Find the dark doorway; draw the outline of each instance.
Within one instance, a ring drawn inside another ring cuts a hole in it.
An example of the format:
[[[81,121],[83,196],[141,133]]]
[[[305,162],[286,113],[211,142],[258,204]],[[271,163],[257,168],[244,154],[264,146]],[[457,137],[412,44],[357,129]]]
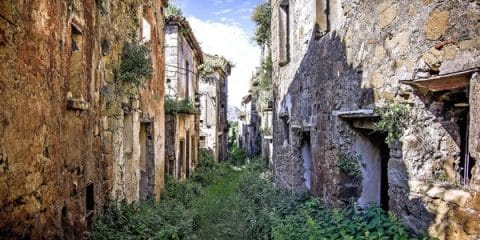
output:
[[[153,128],[151,122],[142,122],[140,126],[140,135],[139,133],[140,141],[140,171],[141,175],[139,192],[140,190],[140,199],[145,200],[153,196],[154,180],[155,169],[154,162],[154,156],[153,133]]]
[[[93,220],[95,204],[94,191],[94,184],[92,183],[88,185],[87,184],[86,191],[86,213],[87,227],[90,228],[92,224]]]
[[[371,135],[370,138],[373,144],[377,145],[380,151],[381,166],[380,173],[380,207],[386,211],[388,211],[389,207],[389,197],[388,192],[389,188],[388,173],[388,162],[390,158],[390,151],[389,146],[385,143],[386,137],[386,133],[376,133]]]
[[[185,157],[186,163],[186,177],[187,179],[190,175],[191,155],[191,147],[190,134],[188,130],[186,133],[186,159]]]
[[[181,139],[179,143],[179,155],[177,161],[177,177],[180,179],[182,176],[182,172],[183,162],[185,158],[185,143],[184,139]]]
[[[468,108],[463,108],[459,114],[456,122],[459,128],[460,140],[460,164],[459,169],[462,180],[462,184],[466,185],[467,187],[472,176],[472,169],[474,165],[474,159],[470,155],[468,149],[468,138],[469,138],[468,134],[469,116],[468,118],[469,113]]]

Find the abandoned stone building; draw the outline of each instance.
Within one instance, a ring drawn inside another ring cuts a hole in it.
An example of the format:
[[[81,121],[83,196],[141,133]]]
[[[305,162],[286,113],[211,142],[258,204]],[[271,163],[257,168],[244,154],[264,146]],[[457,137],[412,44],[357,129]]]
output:
[[[261,153],[261,135],[259,125],[260,127],[260,119],[258,115],[257,109],[256,98],[250,93],[243,98],[241,103],[242,105],[241,112],[239,116],[238,137],[238,146],[245,151],[248,156],[253,156],[257,155]]]
[[[1,1],[0,6],[0,103],[0,238],[6,239],[19,237],[25,239],[80,239],[85,232],[93,216],[101,212],[110,202],[124,200],[131,202],[141,198],[158,197],[163,186],[164,122],[163,96],[164,92],[164,59],[163,55],[164,23],[163,11],[166,1],[111,0],[107,1]],[[135,84],[122,80],[121,63],[128,60],[128,49],[146,47],[152,63],[151,75]]]
[[[200,147],[208,150],[213,153],[217,161],[223,161],[227,159],[228,145],[228,124],[227,120],[228,82],[228,77],[230,74],[231,67],[226,60],[221,57],[204,54],[205,61],[211,63],[220,62],[224,62],[227,64],[223,67],[213,67],[212,72],[201,77],[200,84],[200,110],[201,114],[200,119]]]
[[[196,164],[198,159],[198,152],[200,128],[199,121],[199,97],[199,80],[198,69],[199,65],[203,63],[203,53],[187,20],[182,16],[170,16],[166,18],[165,41],[165,67],[166,110],[166,152],[165,169],[168,174],[177,178],[184,178],[189,177]]]
[[[361,206],[372,201],[397,215],[414,234],[428,233],[441,239],[478,239],[480,235],[480,168],[479,121],[480,13],[479,1],[454,1],[426,0],[422,1],[294,0],[272,0],[272,47],[274,96],[273,117],[273,172],[276,183],[295,192],[308,191],[334,206],[341,206],[354,198]],[[393,106],[404,106],[408,111],[408,117],[395,120],[395,124],[404,126],[403,136],[397,139],[389,138],[391,132],[379,131],[376,123],[382,119],[381,110]],[[361,175],[357,176],[341,166],[344,161],[355,161]]]

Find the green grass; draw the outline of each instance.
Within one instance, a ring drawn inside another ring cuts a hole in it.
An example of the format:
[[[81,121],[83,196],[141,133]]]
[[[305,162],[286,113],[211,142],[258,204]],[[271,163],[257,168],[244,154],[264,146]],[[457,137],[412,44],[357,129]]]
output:
[[[245,225],[243,220],[240,205],[241,207],[241,200],[237,194],[237,190],[242,173],[231,170],[229,170],[227,174],[219,181],[207,187],[203,196],[196,204],[196,209],[198,209],[198,230],[197,234],[200,239],[245,239],[244,236]]]

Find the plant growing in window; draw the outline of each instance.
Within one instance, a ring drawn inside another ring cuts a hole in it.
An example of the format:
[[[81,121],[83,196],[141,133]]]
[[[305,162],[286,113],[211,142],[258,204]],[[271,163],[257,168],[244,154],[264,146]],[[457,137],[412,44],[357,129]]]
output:
[[[380,131],[387,132],[386,143],[391,144],[399,139],[403,136],[403,132],[407,125],[409,121],[410,117],[410,112],[411,108],[409,105],[402,103],[389,103],[386,107],[380,108],[375,111],[380,117],[380,121],[376,122],[374,126],[376,130]]]

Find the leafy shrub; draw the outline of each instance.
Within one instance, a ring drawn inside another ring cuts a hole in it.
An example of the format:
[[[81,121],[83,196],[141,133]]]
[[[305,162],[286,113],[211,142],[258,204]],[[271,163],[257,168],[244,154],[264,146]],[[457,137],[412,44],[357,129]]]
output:
[[[247,233],[248,239],[276,239],[280,240],[287,239],[411,239],[400,222],[392,215],[385,212],[379,207],[372,205],[362,209],[355,205],[351,205],[344,209],[328,207],[318,200],[306,194],[297,195],[277,189],[272,185],[270,177],[266,177],[264,164],[254,161],[249,166],[245,175],[242,179],[238,190],[244,200],[243,207],[244,218],[248,224]]]
[[[360,169],[360,165],[361,157],[360,155],[355,155],[339,154],[336,166],[340,169],[340,171],[350,176],[354,179],[358,181],[362,181],[362,173]]]
[[[92,239],[149,239],[153,238],[158,239],[183,239],[193,233],[193,217],[189,210],[183,205],[176,202],[168,201],[163,201],[158,204],[152,201],[130,204],[123,203],[117,206],[114,206],[108,209],[103,216],[95,220],[93,226]]]
[[[229,163],[235,166],[240,166],[245,164],[247,159],[247,155],[245,151],[237,146],[235,145],[234,145],[229,149],[228,156],[228,163]]]
[[[195,108],[193,103],[188,99],[184,99],[178,100],[179,99],[166,98],[165,101],[165,112],[168,113],[196,113],[197,109]]]
[[[228,173],[228,165],[222,164],[215,162],[214,156],[208,150],[204,149],[199,149],[199,162],[195,171],[192,175],[191,180],[197,182],[203,186],[207,186],[216,182]]]
[[[401,103],[390,103],[385,107],[376,109],[377,114],[380,115],[380,120],[375,123],[375,129],[381,131],[387,132],[387,136],[386,141],[387,144],[391,144],[401,138],[403,134],[403,131],[406,127],[410,118],[409,113],[411,109],[409,105]]]
[[[119,66],[115,72],[116,78],[121,81],[129,83],[133,83],[137,86],[141,84],[143,80],[151,77],[153,72],[152,64],[152,60],[150,56],[150,49],[144,44],[139,44],[132,41],[131,43],[127,43],[123,48],[121,58],[121,62]]]
[[[369,206],[361,210],[357,210],[351,206],[347,208],[343,209],[334,208],[332,209],[325,206],[317,199],[310,199],[299,206],[297,213],[289,215],[282,219],[275,219],[272,234],[272,239],[409,239],[406,231],[394,216],[386,213],[381,209],[376,206]]]

